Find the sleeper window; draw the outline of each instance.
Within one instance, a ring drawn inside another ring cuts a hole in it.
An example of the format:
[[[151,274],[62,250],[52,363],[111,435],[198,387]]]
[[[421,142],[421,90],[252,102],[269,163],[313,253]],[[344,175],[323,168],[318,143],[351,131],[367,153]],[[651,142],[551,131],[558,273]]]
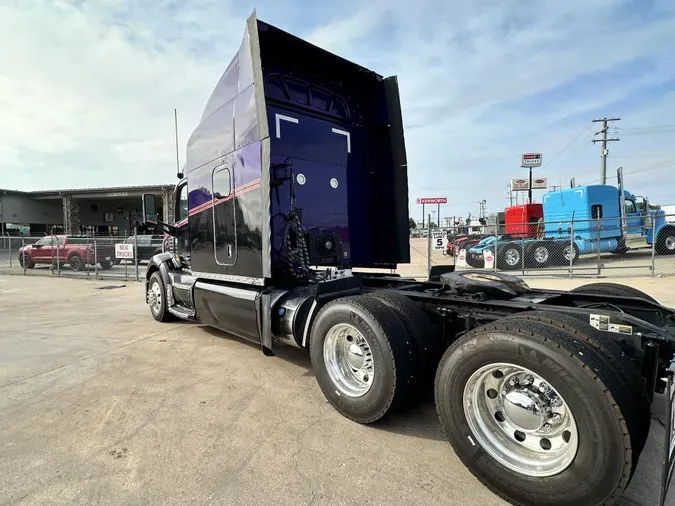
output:
[[[233,265],[236,261],[236,203],[233,197],[233,182],[229,164],[225,164],[214,169],[212,177],[213,217],[214,251],[216,263],[223,266]]]

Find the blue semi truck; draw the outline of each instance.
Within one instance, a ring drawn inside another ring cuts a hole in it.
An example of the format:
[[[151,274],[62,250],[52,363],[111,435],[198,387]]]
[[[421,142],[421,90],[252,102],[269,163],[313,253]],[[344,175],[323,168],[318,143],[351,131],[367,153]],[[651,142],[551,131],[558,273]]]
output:
[[[675,225],[667,223],[664,211],[660,209],[651,209],[648,199],[636,196],[623,188],[622,168],[617,171],[619,187],[608,185],[579,186],[546,193],[542,199],[543,219],[536,229],[535,237],[515,238],[507,235],[486,237],[467,251],[467,263],[474,267],[484,266],[484,250],[492,251],[498,269],[511,270],[522,268],[538,268],[575,263],[581,255],[595,253],[624,253],[628,250],[627,243],[628,236],[644,238],[644,247],[654,247],[656,254],[663,255],[675,254]]]

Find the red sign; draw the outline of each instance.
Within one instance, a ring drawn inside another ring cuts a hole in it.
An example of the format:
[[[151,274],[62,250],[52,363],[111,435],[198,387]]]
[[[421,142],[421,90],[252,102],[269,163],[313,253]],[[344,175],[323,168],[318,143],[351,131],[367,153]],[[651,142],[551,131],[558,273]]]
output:
[[[418,198],[417,200],[417,204],[447,204],[447,198],[445,197],[439,197],[437,198]]]

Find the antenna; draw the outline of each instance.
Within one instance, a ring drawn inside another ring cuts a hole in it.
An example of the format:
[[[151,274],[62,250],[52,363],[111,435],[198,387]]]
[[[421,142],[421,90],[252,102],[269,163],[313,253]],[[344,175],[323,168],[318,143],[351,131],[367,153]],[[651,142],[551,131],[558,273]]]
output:
[[[177,176],[179,179],[183,179],[183,175],[180,170],[179,155],[178,134],[177,113],[177,109],[174,109],[175,129],[175,142],[176,152]]]

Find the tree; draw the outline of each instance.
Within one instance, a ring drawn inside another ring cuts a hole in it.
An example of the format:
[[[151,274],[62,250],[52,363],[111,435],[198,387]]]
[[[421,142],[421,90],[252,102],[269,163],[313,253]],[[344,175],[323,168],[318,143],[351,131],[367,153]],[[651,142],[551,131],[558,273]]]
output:
[[[415,221],[413,218],[409,218],[409,230],[413,230],[417,228],[417,226]]]

